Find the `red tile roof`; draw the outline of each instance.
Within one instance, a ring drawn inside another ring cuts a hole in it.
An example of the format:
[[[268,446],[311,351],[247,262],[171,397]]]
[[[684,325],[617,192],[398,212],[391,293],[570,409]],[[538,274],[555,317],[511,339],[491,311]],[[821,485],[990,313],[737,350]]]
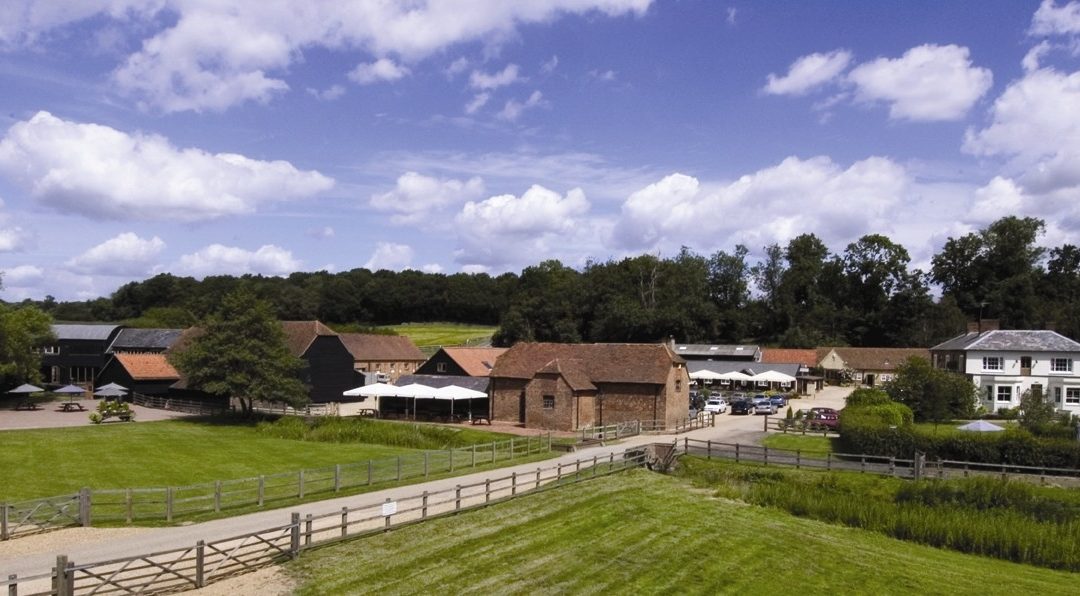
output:
[[[683,359],[661,344],[571,344],[519,342],[499,357],[491,373],[492,377],[528,379],[557,359],[561,361],[574,361],[585,374],[589,382],[662,384],[666,383],[670,369],[674,363],[685,363]]]
[[[134,380],[179,380],[179,373],[168,361],[165,354],[157,353],[118,353],[113,355]]]
[[[489,376],[498,358],[507,352],[508,348],[472,347],[446,347],[441,350],[462,368],[468,376],[478,377],[483,376]]]
[[[929,350],[925,348],[883,348],[861,347],[833,347],[831,348],[818,348],[816,352],[818,363],[827,356],[830,350],[835,350],[836,354],[842,359],[847,367],[856,370],[893,370],[913,355],[929,360],[930,356]]]
[[[815,349],[791,349],[763,348],[760,362],[768,364],[795,363],[810,367],[816,366],[820,360],[817,356]]]
[[[577,391],[593,391],[597,389],[595,385],[590,381],[589,376],[582,362],[575,359],[554,359],[538,371],[538,374],[557,374],[563,377],[572,390]]]
[[[341,333],[340,337],[345,346],[357,361],[411,361],[424,362],[426,358],[416,345],[406,336],[383,335],[377,334]]]

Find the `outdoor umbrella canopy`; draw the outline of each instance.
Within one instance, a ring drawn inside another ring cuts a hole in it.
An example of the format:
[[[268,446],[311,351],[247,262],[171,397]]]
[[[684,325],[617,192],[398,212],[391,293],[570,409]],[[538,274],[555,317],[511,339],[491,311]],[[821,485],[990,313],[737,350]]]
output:
[[[400,387],[396,387],[397,391],[394,395],[400,397],[409,397],[413,398],[413,411],[414,421],[416,418],[416,399],[434,399],[436,390],[435,388],[425,385],[417,383],[414,383]]]
[[[983,420],[978,420],[957,427],[958,430],[978,432],[995,432],[1004,431],[1004,428]]]
[[[348,390],[343,392],[343,396],[349,396],[354,397],[358,396],[367,397],[374,397],[393,396],[398,395],[397,391],[399,388],[395,386],[383,383],[376,383],[363,386]]]
[[[99,387],[97,387],[95,391],[112,391],[125,392],[129,389],[125,387],[116,383],[109,383]]]
[[[750,375],[748,375],[739,371],[733,371],[729,372],[720,374],[718,378],[726,380],[741,381],[749,381],[755,379]]]
[[[124,390],[99,388],[99,390],[95,391],[94,394],[95,396],[106,397],[121,397],[125,395],[126,391]]]
[[[52,393],[65,394],[81,394],[85,392],[85,388],[70,384],[65,386],[58,389],[53,390]]]
[[[471,399],[485,398],[489,397],[486,393],[454,385],[449,385],[440,388],[435,391],[435,399],[447,400],[451,400],[451,406],[450,411],[452,419],[454,412],[454,402],[458,400],[465,399],[469,400],[469,413],[471,419]]]
[[[694,380],[714,380],[724,379],[728,378],[721,374],[707,369],[703,369],[695,372],[690,373],[689,377]]]
[[[44,389],[30,384],[23,384],[13,389],[8,391],[8,393],[13,394],[29,394],[33,393],[44,392]]]
[[[789,383],[795,382],[796,378],[789,375],[772,370],[769,370],[753,376],[752,380],[759,381]]]

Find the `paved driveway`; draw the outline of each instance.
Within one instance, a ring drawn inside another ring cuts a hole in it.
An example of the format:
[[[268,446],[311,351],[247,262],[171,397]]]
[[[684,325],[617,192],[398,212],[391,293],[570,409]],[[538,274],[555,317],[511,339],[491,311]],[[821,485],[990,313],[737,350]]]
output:
[[[97,408],[99,400],[80,399],[85,411],[64,411],[60,409],[60,402],[42,402],[39,410],[14,410],[14,401],[6,400],[0,403],[0,430],[47,428],[79,426],[89,425],[89,412]],[[183,413],[149,408],[133,405],[132,407],[136,414],[135,422],[172,419],[191,415]],[[114,419],[103,424],[127,424]]]

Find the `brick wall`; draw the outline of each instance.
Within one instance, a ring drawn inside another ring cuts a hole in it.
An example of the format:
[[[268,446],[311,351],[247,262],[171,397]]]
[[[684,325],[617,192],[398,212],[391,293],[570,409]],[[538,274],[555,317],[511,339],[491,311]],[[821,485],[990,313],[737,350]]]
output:
[[[494,421],[519,422],[519,397],[527,382],[525,379],[491,378],[491,416]]]

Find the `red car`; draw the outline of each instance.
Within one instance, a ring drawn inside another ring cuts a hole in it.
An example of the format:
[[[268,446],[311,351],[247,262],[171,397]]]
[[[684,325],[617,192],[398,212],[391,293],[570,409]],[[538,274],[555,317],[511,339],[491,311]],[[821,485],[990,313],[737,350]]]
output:
[[[811,428],[816,427],[822,427],[835,430],[839,427],[839,413],[836,409],[821,407],[814,407],[809,410],[806,417],[807,423]]]

